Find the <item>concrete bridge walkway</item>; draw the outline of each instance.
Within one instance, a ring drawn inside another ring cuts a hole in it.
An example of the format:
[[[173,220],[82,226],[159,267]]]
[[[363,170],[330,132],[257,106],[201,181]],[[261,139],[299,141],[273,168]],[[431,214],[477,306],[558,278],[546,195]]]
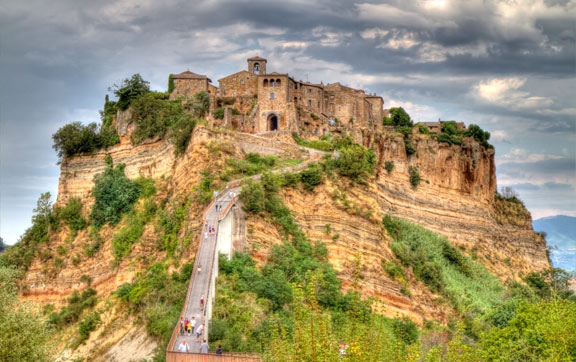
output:
[[[190,352],[196,353],[200,352],[200,345],[203,338],[207,338],[213,293],[215,276],[214,265],[218,257],[217,252],[217,233],[218,223],[230,210],[234,204],[234,198],[230,197],[232,193],[237,197],[240,191],[240,187],[227,190],[220,195],[216,197],[205,212],[204,219],[204,226],[198,252],[195,259],[195,268],[192,275],[183,314],[182,315],[190,320],[194,317],[196,321],[196,328],[203,323],[205,324],[204,333],[198,338],[193,330],[190,336],[183,335],[176,331],[180,326],[178,325],[174,332],[169,346],[169,350],[174,351],[178,351],[178,347],[185,339],[190,347]],[[212,226],[217,230],[212,233],[209,233],[206,225]],[[200,303],[203,296],[204,303]],[[218,212],[216,209],[217,205],[219,208]],[[211,346],[213,350],[215,346]]]

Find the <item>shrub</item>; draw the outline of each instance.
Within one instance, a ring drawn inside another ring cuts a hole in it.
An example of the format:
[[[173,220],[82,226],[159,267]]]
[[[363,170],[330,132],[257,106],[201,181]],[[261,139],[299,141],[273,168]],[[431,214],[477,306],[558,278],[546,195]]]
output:
[[[395,164],[394,166],[394,161],[386,161],[385,163],[385,167],[384,167],[388,174],[392,174],[390,173],[394,170]]]
[[[417,125],[421,134],[429,134],[430,132],[430,130],[424,125],[420,123],[417,123]]]
[[[249,212],[255,213],[259,213],[264,210],[264,191],[261,184],[251,179],[249,179],[244,182],[239,197],[243,204],[244,209]]]
[[[124,165],[120,164],[114,167],[111,160],[106,169],[103,173],[99,174],[94,177],[94,186],[92,193],[95,199],[91,214],[91,218],[96,226],[100,226],[109,223],[113,225],[117,224],[124,213],[129,212],[140,195],[141,189],[138,183],[127,178],[124,172]]]
[[[300,172],[300,177],[305,189],[311,192],[315,187],[323,182],[323,178],[321,169],[316,165],[311,164],[308,168]]]
[[[376,164],[376,157],[373,150],[365,148],[357,144],[356,144],[340,149],[340,155],[337,159],[336,163],[338,168],[338,171],[341,175],[346,176],[357,182],[363,182],[374,173],[374,171]]]
[[[291,187],[296,187],[299,183],[301,180],[301,175],[298,173],[292,173],[288,172],[283,175],[284,177],[284,186]]]
[[[221,103],[224,105],[232,105],[236,102],[236,98],[234,97],[223,97]]]
[[[418,186],[421,180],[419,172],[417,168],[413,166],[410,166],[409,169],[410,183],[412,187],[412,188],[416,189]]]
[[[163,138],[172,126],[176,132],[192,120],[190,114],[186,113],[183,107],[179,101],[170,101],[162,99],[154,93],[148,93],[137,97],[132,102],[132,121],[136,124],[136,128],[131,136],[131,141],[134,145],[142,143],[145,139],[152,138]]]
[[[185,115],[178,118],[176,122],[171,126],[169,134],[169,138],[170,138],[175,147],[175,155],[183,154],[187,148],[192,136],[194,130],[197,124],[197,120],[193,118],[189,115]]]
[[[55,210],[58,218],[62,220],[68,225],[70,229],[74,231],[78,231],[84,229],[87,225],[86,221],[82,215],[82,202],[80,198],[71,197],[64,208],[59,209]]]
[[[202,91],[195,94],[192,100],[191,107],[194,115],[198,117],[204,117],[208,113],[210,106],[210,97],[208,91]]]
[[[216,119],[222,120],[224,117],[225,113],[225,109],[224,107],[220,107],[214,111],[213,116]]]
[[[100,313],[94,311],[86,316],[78,325],[78,330],[79,334],[75,343],[77,347],[78,346],[86,341],[90,337],[90,333],[98,328],[101,323]]]
[[[405,272],[404,271],[401,266],[397,263],[393,261],[388,261],[382,260],[382,265],[389,277],[396,280],[400,278],[400,277],[405,278],[406,278]]]
[[[130,78],[126,78],[120,84],[115,84],[108,89],[113,92],[118,98],[117,106],[122,110],[127,109],[131,103],[131,101],[139,96],[150,92],[149,83],[143,79],[139,74],[135,74]]]
[[[419,335],[419,332],[417,324],[407,317],[404,317],[400,319],[394,319],[393,324],[393,331],[397,338],[401,340],[408,345],[415,343],[418,339]]]
[[[413,144],[411,139],[405,139],[405,150],[408,155],[411,155],[417,152],[417,149]]]

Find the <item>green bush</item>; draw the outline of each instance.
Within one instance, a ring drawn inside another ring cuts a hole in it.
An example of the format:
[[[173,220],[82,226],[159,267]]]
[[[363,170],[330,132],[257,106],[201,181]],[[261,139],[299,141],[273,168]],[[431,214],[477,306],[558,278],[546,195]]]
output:
[[[55,216],[52,206],[50,192],[45,192],[39,197],[36,208],[33,210],[34,214],[32,218],[32,226],[28,228],[18,242],[14,245],[7,249],[4,253],[0,254],[0,267],[12,267],[27,270],[38,252],[38,246],[49,242],[49,231],[58,227],[58,220]]]
[[[74,291],[72,295],[68,298],[67,305],[63,307],[60,311],[51,313],[48,318],[48,323],[60,328],[78,321],[80,316],[84,310],[94,307],[97,302],[97,291],[91,288],[89,288],[80,293]]]
[[[23,273],[13,268],[0,266],[0,361],[44,362],[53,361],[55,357],[51,355],[51,343],[53,339],[53,332],[48,327],[39,311],[28,303],[24,303],[18,300],[18,280],[22,278]]]
[[[70,229],[74,231],[78,231],[83,229],[88,225],[85,219],[82,215],[82,202],[80,198],[71,197],[68,201],[64,208],[54,210],[58,218],[63,221],[68,225]]]
[[[189,115],[185,115],[181,117],[178,117],[176,121],[171,125],[169,133],[169,137],[171,141],[175,147],[175,154],[178,155],[183,154],[187,148],[192,136],[194,130],[197,124],[197,120],[193,118]]]
[[[138,274],[133,284],[125,283],[116,291],[116,296],[123,302],[139,313],[143,319],[149,334],[155,337],[162,343],[167,344],[174,327],[177,323],[185,300],[188,283],[193,267],[190,263],[182,265],[179,272],[168,273],[168,263],[155,263],[142,272]]]
[[[98,328],[101,323],[100,313],[94,311],[86,316],[82,321],[78,323],[78,331],[79,333],[75,345],[78,346],[86,341],[90,337],[90,333]]]
[[[384,167],[388,174],[392,174],[390,173],[394,170],[395,164],[394,166],[394,161],[386,161],[385,163],[385,167]]]
[[[188,124],[194,122],[191,115],[185,112],[184,108],[179,100],[171,101],[158,97],[156,93],[146,93],[132,100],[131,108],[132,110],[132,120],[136,124],[136,128],[131,136],[131,140],[132,144],[137,145],[150,138],[164,138],[169,131],[173,131],[173,141],[179,141],[178,133],[183,129],[189,129]]]
[[[319,185],[323,182],[323,178],[322,171],[317,165],[313,165],[311,164],[308,168],[300,172],[300,178],[306,190],[311,191],[318,185]]]
[[[245,210],[249,212],[256,213],[261,213],[264,209],[264,190],[261,183],[255,181],[251,179],[249,179],[244,182],[239,196]]]
[[[217,119],[222,120],[224,117],[225,113],[225,109],[224,107],[220,107],[216,109],[213,114],[214,119]]]
[[[91,214],[91,219],[96,226],[100,226],[109,223],[113,225],[117,224],[120,220],[122,215],[130,211],[139,197],[142,189],[138,183],[127,178],[124,172],[124,164],[119,164],[115,168],[110,160],[104,172],[94,177],[94,186],[92,193],[95,199]]]
[[[194,95],[190,105],[193,113],[196,117],[204,117],[208,113],[210,106],[210,94],[206,91],[201,91]]]
[[[409,169],[409,174],[410,178],[409,178],[412,188],[416,189],[418,186],[421,180],[421,178],[419,172],[417,168],[413,166],[410,166]]]
[[[411,139],[405,139],[405,150],[407,155],[411,155],[416,153],[417,152],[417,148],[413,144]]]
[[[79,154],[90,154],[98,150],[106,148],[115,144],[119,143],[119,139],[115,129],[110,123],[103,123],[100,127],[95,123],[91,123],[85,126],[80,122],[73,122],[64,126],[59,129],[52,135],[53,141],[53,149],[56,150],[60,162],[66,157],[70,157]]]
[[[126,110],[130,105],[133,100],[142,95],[150,92],[149,83],[143,79],[139,74],[135,74],[130,78],[126,78],[120,84],[115,84],[108,89],[113,92],[118,98],[117,105],[122,110]]]
[[[367,149],[357,144],[354,144],[340,149],[340,154],[336,161],[336,164],[338,168],[338,172],[342,175],[348,177],[357,182],[364,182],[369,177],[373,175],[376,164],[376,156],[372,149]]]
[[[406,275],[403,269],[397,262],[393,261],[387,261],[383,260],[382,265],[384,269],[390,278],[396,280],[400,278],[406,278]]]
[[[393,329],[394,333],[399,340],[401,340],[408,345],[415,343],[418,339],[419,335],[418,325],[407,317],[404,317],[400,319],[394,319],[393,324]]]

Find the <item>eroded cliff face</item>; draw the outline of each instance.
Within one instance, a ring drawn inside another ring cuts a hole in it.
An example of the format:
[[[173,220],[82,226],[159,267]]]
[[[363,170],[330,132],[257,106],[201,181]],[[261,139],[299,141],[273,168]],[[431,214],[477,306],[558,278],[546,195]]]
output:
[[[390,316],[407,315],[417,321],[433,319],[445,322],[451,313],[448,306],[437,301],[437,297],[411,275],[408,285],[390,279],[383,270],[382,261],[394,258],[389,246],[390,241],[380,221],[388,213],[421,225],[447,237],[452,243],[459,245],[503,280],[515,278],[520,274],[549,267],[544,240],[533,233],[529,214],[512,210],[493,197],[496,189],[494,152],[469,139],[459,146],[440,143],[426,135],[415,135],[413,141],[418,151],[413,155],[407,156],[403,138],[388,134],[364,136],[362,143],[375,149],[378,156],[377,174],[364,187],[340,178],[327,180],[312,193],[296,188],[281,191],[285,201],[310,239],[323,241],[327,245],[330,260],[342,279],[344,288],[354,288],[353,268],[356,260],[360,260],[361,276],[358,287],[364,296],[377,298],[379,311]],[[228,156],[252,152],[298,156],[303,154],[296,146],[261,137],[201,127],[197,128],[185,153],[175,158],[173,146],[166,140],[157,140],[133,147],[129,141],[130,126],[120,117],[121,144],[93,155],[77,156],[62,162],[57,204],[63,205],[72,197],[81,197],[87,215],[94,201],[91,192],[95,175],[104,171],[106,154],[111,155],[115,164],[124,163],[128,178],[143,176],[155,179],[158,192],[154,199],[158,202],[189,197],[200,182],[203,170],[221,167]],[[101,300],[105,300],[125,282],[132,282],[143,265],[153,260],[160,260],[166,255],[154,246],[159,237],[153,225],[147,225],[141,239],[133,246],[129,257],[115,266],[111,241],[121,225],[114,227],[106,226],[100,231],[104,242],[96,254],[74,263],[74,255],[84,255],[83,248],[92,241],[86,229],[73,238],[65,227],[58,235],[52,235],[44,254],[57,255],[58,246],[65,246],[68,252],[58,270],[50,267],[45,259],[37,258],[25,276],[22,299],[61,305],[72,292],[86,287],[84,276],[89,276]],[[239,226],[245,227],[245,237],[235,245],[245,248],[259,261],[266,259],[270,245],[281,242],[281,235],[269,221],[255,215],[237,216]],[[180,236],[187,241],[183,246],[182,263],[192,261],[201,229],[202,205],[192,203]],[[110,339],[91,337],[83,354],[102,353],[117,344],[130,330],[130,326],[123,326],[122,334],[111,334]],[[409,167],[417,169],[421,179],[417,188],[411,187]],[[126,311],[113,309],[111,321]],[[386,171],[386,161],[395,163],[392,171]],[[408,288],[410,296],[402,292],[402,288]]]

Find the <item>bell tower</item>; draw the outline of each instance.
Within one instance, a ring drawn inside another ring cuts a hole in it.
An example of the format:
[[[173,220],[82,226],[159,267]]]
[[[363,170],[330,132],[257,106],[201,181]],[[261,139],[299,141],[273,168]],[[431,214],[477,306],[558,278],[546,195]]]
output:
[[[267,60],[258,56],[254,56],[256,57],[249,58],[247,59],[248,65],[248,71],[253,74],[258,75],[266,74],[266,66]]]

